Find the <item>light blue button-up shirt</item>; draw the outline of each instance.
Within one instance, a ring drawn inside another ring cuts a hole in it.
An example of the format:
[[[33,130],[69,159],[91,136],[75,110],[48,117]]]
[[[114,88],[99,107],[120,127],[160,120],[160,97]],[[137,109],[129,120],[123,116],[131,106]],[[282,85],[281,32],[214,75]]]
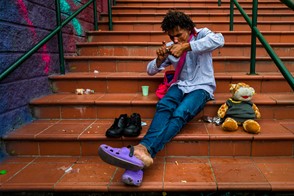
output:
[[[192,50],[187,52],[186,60],[178,79],[173,85],[176,84],[178,85],[179,89],[181,89],[183,93],[188,93],[197,89],[202,89],[207,91],[210,95],[211,99],[214,98],[213,94],[215,90],[216,86],[212,59],[212,51],[215,49],[224,45],[224,38],[222,34],[213,32],[207,28],[203,28],[199,29],[195,28],[197,34],[196,38],[194,35],[190,41],[190,46]],[[164,61],[158,68],[155,59],[148,63],[147,68],[147,73],[150,75],[154,75],[159,72],[163,70],[168,66],[172,64],[174,66],[175,70],[180,59],[170,55]],[[165,45],[169,46],[173,44],[173,42],[170,42]]]

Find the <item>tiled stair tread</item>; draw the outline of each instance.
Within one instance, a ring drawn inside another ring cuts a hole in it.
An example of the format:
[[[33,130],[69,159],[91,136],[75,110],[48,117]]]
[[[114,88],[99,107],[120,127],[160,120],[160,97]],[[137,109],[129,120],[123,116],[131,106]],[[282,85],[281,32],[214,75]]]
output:
[[[215,0],[207,0],[203,1],[195,0],[176,0],[178,1],[170,0],[144,0],[144,3],[176,3],[183,3],[183,2],[188,4],[189,3],[211,3],[215,4],[216,3]],[[127,3],[135,3],[137,2],[142,3],[142,1],[138,0],[116,0],[117,5],[118,4]],[[260,1],[257,3],[263,4],[278,3],[281,5],[282,5],[280,1],[276,0],[271,0],[265,1],[267,0],[262,1],[258,0]],[[240,3],[251,3],[251,1],[241,0],[237,1]],[[228,0],[222,0],[221,2],[222,4],[229,3],[231,2]]]
[[[65,56],[65,59],[70,60],[93,60],[97,59],[110,60],[152,60],[154,59],[154,55],[152,56],[88,56],[85,55],[81,56]],[[228,59],[233,61],[244,60],[250,60],[250,56],[214,56],[213,59],[218,60],[218,59],[221,60]],[[256,60],[271,60],[271,58],[269,57],[256,57]],[[294,55],[293,57],[280,57],[281,60],[292,60],[294,59]]]
[[[102,30],[100,31],[89,31],[87,32],[88,40],[89,42],[94,41],[98,39],[98,38],[94,36],[117,36],[118,38],[113,37],[113,40],[106,40],[110,42],[118,41],[125,42],[130,42],[128,41],[134,42],[134,40],[141,40],[150,42],[159,41],[159,42],[166,38],[166,34],[165,34],[161,31],[137,31],[131,30],[133,31],[126,31],[118,30],[110,31]],[[261,32],[267,39],[269,43],[290,43],[294,42],[293,39],[294,31],[261,31]],[[247,42],[248,40],[249,42],[251,35],[251,31],[218,31],[223,34],[227,42],[229,40],[232,42],[238,42],[240,41],[243,42],[245,38]],[[144,36],[144,39],[142,39],[142,36]]]
[[[176,0],[178,1],[172,0],[144,0],[144,2],[169,2],[178,3],[176,2],[180,3],[185,2],[185,3],[190,2],[204,2],[211,3],[209,2],[215,3],[215,0],[206,0],[202,1],[196,0]],[[116,3],[135,2],[143,2],[140,0],[116,0]],[[275,0],[259,0],[260,3],[272,3],[279,2],[281,1]],[[247,3],[251,1],[242,0],[239,0],[240,3]],[[223,0],[220,2],[224,3],[228,3],[231,1],[227,0]]]
[[[189,8],[192,9],[200,8],[204,9],[224,9],[228,11],[229,5],[225,5],[219,6],[218,5],[216,1],[215,5],[209,5],[204,7],[201,5],[192,5],[190,6],[189,4],[185,6],[181,5],[177,6],[177,9]],[[261,5],[257,8],[260,9],[270,9],[272,8],[277,9],[281,9],[290,10],[289,8],[281,3],[281,5]],[[170,9],[170,6],[162,5],[145,5],[140,8],[152,8],[156,10],[157,9],[166,9],[166,10]],[[113,9],[118,9],[129,8],[133,9],[137,8],[138,10],[138,6],[133,5],[116,5],[111,8]],[[248,8],[252,9],[252,7],[249,3],[249,5],[243,5],[242,8],[244,9],[248,9]]]
[[[33,105],[38,105],[42,104],[49,105],[77,104],[101,104],[108,105],[106,104],[119,105],[124,104],[140,105],[145,104],[150,105],[155,105],[158,101],[158,99],[154,93],[150,93],[147,97],[142,96],[141,92],[136,93],[97,93],[86,95],[77,95],[73,93],[57,93],[45,96],[32,100],[31,103]],[[255,104],[259,105],[281,105],[285,104],[292,105],[294,104],[294,93],[259,93],[255,94],[252,100]],[[230,93],[215,93],[215,99],[207,103],[207,105],[219,105],[225,102],[231,95]]]
[[[103,119],[81,120],[77,119],[67,120],[51,120],[39,119],[27,124],[4,136],[5,141],[14,140],[25,140],[48,141],[52,140],[56,141],[69,140],[75,141],[80,140],[85,140],[111,142],[115,142],[119,145],[125,145],[122,143],[127,143],[131,141],[139,141],[145,134],[151,122],[151,119],[142,119],[142,123],[146,121],[147,125],[142,127],[142,133],[137,137],[106,138],[105,134],[106,130],[111,126],[114,120],[112,119]],[[250,134],[243,131],[242,126],[235,132],[226,132],[221,129],[221,127],[211,123],[205,122],[201,119],[194,119],[185,126],[181,131],[172,141],[223,141],[255,141],[260,140],[281,141],[285,140],[294,141],[294,122],[290,119],[281,120],[265,119],[257,119],[261,127],[261,132],[258,134]]]
[[[127,20],[125,21],[113,20],[112,25],[113,23],[113,29],[116,30],[123,30],[127,29],[131,31],[134,30],[142,31],[151,30],[161,30],[160,25],[161,25],[161,21],[148,21],[144,20],[138,21],[134,21]],[[265,30],[272,30],[287,31],[292,31],[294,22],[288,21],[275,21],[271,22],[265,21],[259,21],[258,24],[258,29],[262,31]],[[216,31],[229,30],[229,21],[201,21],[197,22],[197,28],[202,28],[207,27],[211,29],[212,28]],[[242,21],[235,21],[234,24],[234,29],[235,31],[246,30],[250,30],[250,27],[246,22]],[[108,30],[109,28],[109,23],[106,21],[99,21],[99,25],[101,29]]]
[[[123,24],[124,23],[128,24],[132,23],[137,24],[135,23],[142,24],[147,23],[156,24],[160,25],[162,21],[160,20],[149,20],[151,21],[141,20],[142,21],[136,20],[135,19],[132,21],[127,21],[117,20],[113,20],[113,23]],[[285,24],[293,25],[294,23],[290,18],[288,21],[260,21],[259,20],[258,25],[269,24],[275,25],[276,24],[280,25]],[[206,23],[213,24],[229,24],[229,21],[226,20],[222,21],[212,21],[208,20],[206,21],[200,20],[202,21],[197,21],[197,26],[201,26],[203,24],[208,24]],[[234,24],[244,24],[248,25],[246,21],[234,21]],[[109,23],[106,21],[99,21],[99,23]]]
[[[162,21],[160,20],[149,20],[151,21],[143,20],[135,20],[135,19],[131,21],[127,20],[126,21],[120,20],[113,20],[112,22],[115,24],[151,24],[157,25],[158,23],[159,27]],[[271,24],[272,25],[293,25],[294,23],[294,21],[290,19],[287,21],[259,21],[258,24],[259,25]],[[202,21],[197,21],[197,26],[201,26],[204,24],[210,24],[214,25],[221,24],[229,24],[229,21],[225,20],[221,21],[212,21],[208,20],[206,21],[200,20]],[[234,21],[234,25],[241,24],[248,25],[246,21]],[[104,23],[108,23],[108,21],[99,21],[100,24]],[[284,29],[281,29],[281,31],[284,31]],[[293,20],[293,17],[292,18]]]
[[[98,78],[105,79],[110,78],[125,79],[123,78],[131,79],[135,79],[156,78],[163,78],[164,73],[159,73],[153,76],[149,76],[146,72],[101,72],[97,73],[91,72],[72,72],[64,75],[56,74],[48,76],[50,77],[48,78],[56,80],[60,79],[64,80],[81,79],[94,79]],[[216,72],[215,75],[216,80],[219,79],[229,79],[258,80],[280,79],[285,78],[278,72],[259,72],[258,75],[250,75],[243,72],[236,72],[232,73],[228,72]],[[294,72],[291,74],[294,75]],[[167,70],[169,69],[168,67]]]
[[[214,0],[206,0],[202,1],[196,0],[176,0],[178,1],[172,0],[145,0],[144,2],[173,2],[175,3],[180,2],[178,3],[185,2],[185,3],[192,2],[205,2],[209,3],[212,2],[216,3],[215,2]],[[119,3],[130,2],[141,2],[143,1],[137,0],[118,0],[115,2]],[[269,3],[280,2],[277,0],[262,0],[258,2],[263,3],[267,3],[265,4]],[[240,3],[252,2],[251,1],[245,0],[239,0]],[[227,0],[222,0],[222,3],[228,3],[231,1]]]
[[[165,15],[165,13],[143,12],[145,13],[113,13],[112,17],[113,16],[134,16],[132,17],[139,16],[159,16],[159,18]],[[230,16],[230,13],[197,13],[188,11],[184,12],[187,13],[190,17],[197,16],[207,16],[205,17],[212,16],[217,16],[215,17],[222,16]],[[293,13],[287,13],[281,12],[279,13],[274,13],[276,14],[280,17],[293,16]],[[269,13],[271,12],[267,13],[259,13],[258,16],[259,17],[273,16],[273,13]],[[237,13],[234,13],[234,17],[243,15],[239,12],[235,12]],[[101,16],[105,17],[109,17],[107,13],[101,13]],[[252,13],[248,13],[249,17],[251,14]]]
[[[117,5],[113,7],[112,8],[113,13],[122,12],[135,12],[141,11],[144,13],[149,12],[153,10],[158,13],[166,13],[169,8],[170,10],[170,6],[149,6],[147,5],[143,7],[122,5]],[[177,9],[184,11],[188,11],[192,10],[195,12],[199,12],[206,13],[207,11],[216,12],[229,12],[230,6],[228,5],[224,5],[219,7],[218,5],[212,6],[206,6],[204,7],[200,5],[196,6],[179,6],[181,5],[177,6]],[[290,13],[293,11],[284,5],[280,5],[282,6],[260,6],[258,7],[259,13],[264,12],[273,12],[274,9],[276,13],[282,12],[286,12]],[[241,7],[243,8],[243,9],[250,12],[252,10],[252,6],[245,5]],[[237,9],[235,12],[237,13]]]
[[[100,30],[102,31],[96,31],[90,30],[86,33],[91,35],[100,34],[104,34],[106,33],[110,35],[117,34],[131,34],[129,35],[138,34],[151,34],[149,35],[156,34],[154,35],[158,34],[165,35],[164,32],[160,31],[121,31],[123,30],[115,31],[106,31]],[[251,35],[251,31],[221,31],[221,33],[225,35],[228,34],[228,35],[233,34],[239,35],[246,34]],[[280,35],[289,34],[294,34],[294,32],[292,31],[261,31],[261,33],[265,35],[268,34],[282,34]]]
[[[119,45],[128,46],[161,46],[162,44],[162,42],[126,42],[120,41],[122,42],[79,42],[75,44],[78,46],[105,46],[103,45],[110,46],[115,46]],[[237,42],[239,43],[233,42],[227,42],[226,41],[225,46],[236,46],[241,47],[245,45],[246,46],[251,46],[251,43],[247,42]],[[294,43],[293,43],[287,42],[289,43],[275,43],[269,44],[272,46],[290,46],[294,45]],[[256,43],[257,46],[261,46],[262,44],[260,43]]]
[[[135,192],[139,195],[144,192],[167,192],[179,191],[183,193],[188,190],[197,192],[234,191],[263,191],[267,192],[276,191],[294,191],[294,159],[289,157],[182,157],[164,157],[158,156],[155,160],[155,162],[150,168],[144,169],[144,176],[142,186],[138,187],[126,186],[121,181],[121,176],[125,170],[104,163],[98,156],[66,157],[59,156],[45,157],[19,157],[9,157],[1,163],[0,168],[8,171],[8,174],[0,176],[0,189],[2,192],[19,190],[24,191],[52,191],[87,192],[87,191],[120,193]]]
[[[136,13],[116,13],[112,14],[112,21],[132,21],[136,20],[140,21],[161,20],[164,16],[165,13],[158,14],[150,13],[144,13],[140,14]],[[205,18],[205,21],[214,21],[217,17],[217,21],[220,21],[229,20],[230,14],[228,13],[198,13],[196,14],[190,14],[190,17],[194,20],[200,21],[203,18]],[[265,13],[262,15],[258,14],[258,21],[270,21],[268,20],[275,21],[288,21],[292,19],[288,19],[294,16],[290,13],[276,13],[278,14],[274,15],[271,13]],[[235,15],[234,16],[234,21],[243,21],[244,19],[242,15],[241,14],[237,14]],[[102,15],[100,21],[109,21],[108,16],[109,15]],[[249,17],[251,17],[251,14],[249,14]]]
[[[61,80],[82,80],[87,79],[91,80],[100,79],[125,79],[129,80],[130,79],[150,79],[150,80],[154,79],[155,80],[162,79],[164,75],[164,73],[159,73],[153,76],[149,76],[146,72],[100,72],[96,73],[92,72],[72,72],[64,75],[62,75],[56,74],[48,76],[50,77],[48,78],[56,81]],[[215,74],[215,78],[217,81],[220,80],[237,80],[239,79],[244,81],[251,80],[284,80],[284,78],[281,73],[277,72],[258,72],[258,75],[251,75],[241,72],[234,72],[233,74],[229,72],[216,72]],[[167,70],[171,69],[172,68],[167,68]],[[291,74],[294,75],[294,73]]]

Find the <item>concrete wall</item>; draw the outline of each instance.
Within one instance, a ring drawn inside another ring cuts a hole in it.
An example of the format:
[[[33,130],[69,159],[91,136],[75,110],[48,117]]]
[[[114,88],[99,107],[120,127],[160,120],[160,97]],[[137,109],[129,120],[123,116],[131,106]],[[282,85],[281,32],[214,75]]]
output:
[[[59,73],[59,65],[58,44],[56,36],[55,36],[19,67],[10,74],[10,75],[0,82],[0,137],[23,124],[32,121],[33,117],[29,108],[28,103],[33,99],[52,93],[48,80],[48,75],[56,73]],[[50,33],[50,30],[54,29],[56,25],[55,0],[0,0],[0,73],[1,73],[27,51],[33,47],[40,40]],[[76,53],[75,43],[85,40],[85,32],[88,30],[93,30],[93,11],[92,7],[85,10],[66,26],[63,30],[63,34],[64,50],[67,55],[72,55]],[[63,18],[65,18],[67,14],[72,13],[80,7],[84,3],[88,2],[88,0],[60,0],[61,9]],[[98,14],[102,12],[107,12],[107,0],[97,0]]]

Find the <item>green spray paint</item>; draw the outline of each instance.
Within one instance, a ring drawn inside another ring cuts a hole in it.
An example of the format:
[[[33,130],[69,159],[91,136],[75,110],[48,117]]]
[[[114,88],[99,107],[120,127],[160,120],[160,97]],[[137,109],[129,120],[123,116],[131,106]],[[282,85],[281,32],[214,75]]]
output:
[[[71,13],[71,8],[67,1],[65,0],[61,0],[60,3],[61,11],[65,13],[70,15],[72,12]],[[75,17],[72,21],[72,24],[75,30],[79,36],[81,36],[83,32],[82,26],[81,25],[77,19]],[[77,2],[76,0],[75,3]]]
[[[75,4],[76,5],[80,4],[80,0],[73,0],[73,1]]]

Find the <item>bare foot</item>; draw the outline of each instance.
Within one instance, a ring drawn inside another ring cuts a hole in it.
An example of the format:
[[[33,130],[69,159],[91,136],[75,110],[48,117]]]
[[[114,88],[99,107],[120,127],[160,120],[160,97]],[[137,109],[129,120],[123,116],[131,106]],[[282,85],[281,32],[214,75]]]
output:
[[[144,162],[144,166],[147,167],[148,167],[153,164],[153,158],[152,160],[151,156],[147,150],[147,148],[143,145],[141,144],[137,144],[139,145],[134,146],[134,156],[138,158],[139,159]]]

